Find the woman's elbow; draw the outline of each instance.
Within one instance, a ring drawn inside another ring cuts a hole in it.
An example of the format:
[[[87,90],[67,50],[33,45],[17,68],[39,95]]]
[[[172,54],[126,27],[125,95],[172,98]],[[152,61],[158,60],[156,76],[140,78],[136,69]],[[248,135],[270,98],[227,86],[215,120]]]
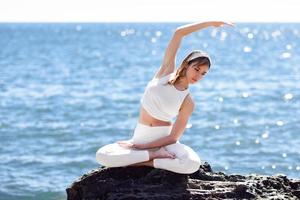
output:
[[[177,27],[174,33],[174,36],[183,37],[184,37],[184,33],[182,29],[178,27],[178,29]]]
[[[169,144],[173,144],[177,142],[179,140],[177,138],[173,137],[170,136],[169,140]]]

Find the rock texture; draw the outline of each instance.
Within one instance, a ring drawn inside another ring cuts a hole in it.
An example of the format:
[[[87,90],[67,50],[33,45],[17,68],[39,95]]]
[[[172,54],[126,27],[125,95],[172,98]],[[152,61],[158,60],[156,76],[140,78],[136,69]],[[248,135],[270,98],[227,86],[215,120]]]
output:
[[[156,200],[160,199],[164,200],[205,199],[300,199],[300,180],[289,179],[283,175],[268,176],[256,175],[243,176],[234,174],[228,175],[221,172],[213,172],[209,164],[206,161],[197,172],[189,175],[179,174],[164,170],[141,166],[137,166],[114,168],[108,168],[102,167],[86,174],[73,183],[70,187],[66,189],[68,200],[128,200],[135,199]]]

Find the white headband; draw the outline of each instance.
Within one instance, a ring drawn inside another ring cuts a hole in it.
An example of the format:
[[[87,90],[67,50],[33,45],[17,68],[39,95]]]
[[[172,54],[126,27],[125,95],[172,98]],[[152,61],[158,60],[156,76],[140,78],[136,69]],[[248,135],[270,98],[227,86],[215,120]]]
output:
[[[196,58],[201,57],[207,57],[209,60],[211,64],[211,60],[208,54],[202,51],[198,50],[194,51],[196,52],[193,52],[192,56],[187,60],[188,62]]]

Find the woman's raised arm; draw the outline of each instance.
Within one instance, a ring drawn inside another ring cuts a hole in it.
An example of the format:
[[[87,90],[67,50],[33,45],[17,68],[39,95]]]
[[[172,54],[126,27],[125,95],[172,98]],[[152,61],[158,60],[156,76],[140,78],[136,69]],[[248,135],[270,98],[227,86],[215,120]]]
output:
[[[175,70],[175,66],[176,54],[181,42],[183,36],[181,35],[176,31],[175,31],[166,49],[163,59],[162,63],[159,69],[156,73],[154,77],[157,78],[159,78],[166,75],[171,73]]]
[[[229,22],[215,21],[210,21],[208,22],[202,22],[193,23],[181,26],[176,29],[176,33],[177,31],[180,35],[185,36],[191,33],[211,26],[218,27],[225,25],[234,26],[234,24]]]
[[[171,73],[175,71],[175,66],[176,54],[179,48],[182,38],[187,35],[191,33],[207,27],[212,26],[217,27],[225,25],[234,26],[234,24],[232,23],[228,23],[220,21],[211,21],[207,22],[198,22],[184,25],[177,28],[174,33],[166,49],[163,59],[162,63],[159,69],[156,73],[154,77],[159,78],[166,75]]]

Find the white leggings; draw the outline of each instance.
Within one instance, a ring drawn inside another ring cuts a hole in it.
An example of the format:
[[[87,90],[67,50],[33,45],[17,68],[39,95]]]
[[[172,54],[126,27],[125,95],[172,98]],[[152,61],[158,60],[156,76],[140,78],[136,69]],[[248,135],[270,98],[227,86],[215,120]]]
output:
[[[176,158],[175,159],[167,158],[157,158],[153,159],[153,164],[154,168],[164,169],[178,173],[185,174],[190,174],[196,172],[199,168],[201,163],[200,159],[194,150],[178,141],[176,143],[164,146],[166,150],[175,154]],[[104,166],[109,167],[119,167],[126,166],[137,163],[142,162],[149,161],[149,151],[154,151],[160,148],[149,149],[145,150],[140,150],[123,147],[116,143],[112,143],[99,148],[96,154],[96,159],[98,163]],[[154,127],[145,125],[138,122],[134,132],[133,136],[130,140],[134,143],[138,144],[151,142],[155,140],[166,136],[170,134],[172,126],[154,126]]]

